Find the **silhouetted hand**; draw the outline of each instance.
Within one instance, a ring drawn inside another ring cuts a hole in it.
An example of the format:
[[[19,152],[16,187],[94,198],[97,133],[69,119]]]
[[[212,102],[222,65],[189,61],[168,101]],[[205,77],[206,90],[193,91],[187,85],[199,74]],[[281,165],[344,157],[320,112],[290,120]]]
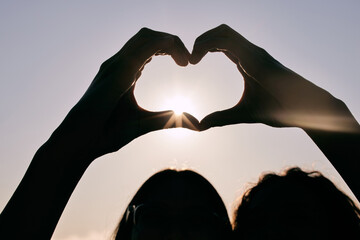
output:
[[[222,111],[215,112],[205,117],[200,124],[200,128],[203,130],[213,127],[241,123],[262,123],[276,127],[299,127],[307,129],[319,129],[332,130],[351,131],[354,125],[347,108],[343,102],[337,99],[327,92],[297,74],[284,66],[267,53],[265,50],[251,43],[238,33],[226,25],[221,25],[203,34],[196,39],[190,61],[192,64],[196,64],[209,52],[223,52],[232,61],[236,64],[238,69],[242,75],[245,83],[243,95],[237,105],[232,108]]]
[[[179,66],[187,66],[190,54],[178,37],[144,28],[128,41],[121,50],[108,60],[102,64],[98,73],[85,94],[69,113],[47,142],[37,151],[19,186],[6,206],[0,216],[0,239],[50,239],[58,221],[74,189],[89,165],[96,158],[107,153],[115,151],[139,136],[160,129],[174,127],[184,127],[196,130],[199,122],[193,117],[187,114],[175,118],[172,111],[156,112],[148,112],[137,105],[134,95],[135,82],[140,76],[145,64],[149,62],[154,55],[170,55]]]
[[[197,37],[189,63],[196,64],[209,52],[222,52],[234,62],[244,79],[244,93],[237,105],[229,109],[212,113],[205,117],[200,123],[200,129],[205,130],[212,127],[241,123],[262,123],[276,127],[300,127],[307,133],[345,180],[357,198],[360,199],[360,147],[360,126],[347,107],[343,102],[284,66],[262,49],[253,44],[229,27],[225,25],[221,25]]]
[[[141,72],[154,55],[170,55],[179,66],[187,66],[190,54],[184,45],[178,37],[165,33],[143,28],[133,37],[127,42],[121,50],[112,57],[103,63],[98,73],[83,97],[70,112],[52,138],[61,138],[62,146],[66,145],[67,151],[73,151],[90,155],[90,160],[107,153],[116,151],[123,146],[137,137],[149,132],[165,128],[176,127],[183,127],[196,130],[199,122],[193,117],[186,113],[184,115],[175,117],[173,111],[151,112],[141,108],[137,103],[134,96],[134,89],[136,80],[140,77]],[[179,120],[174,118],[183,118]]]

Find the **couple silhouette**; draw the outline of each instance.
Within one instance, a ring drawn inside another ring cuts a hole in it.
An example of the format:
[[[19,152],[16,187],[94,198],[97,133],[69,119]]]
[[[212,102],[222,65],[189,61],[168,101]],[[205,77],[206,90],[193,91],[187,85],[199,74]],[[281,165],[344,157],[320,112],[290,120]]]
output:
[[[60,125],[36,153],[25,175],[0,216],[0,239],[50,239],[60,217],[74,189],[89,165],[100,156],[117,151],[136,138],[152,131],[180,126],[196,131],[204,131],[210,128],[243,123],[261,123],[274,127],[295,127],[303,129],[341,175],[358,199],[360,195],[360,126],[343,102],[284,66],[271,56],[263,49],[253,44],[228,26],[223,24],[197,37],[191,54],[178,37],[170,34],[143,28],[125,44],[121,50],[102,64],[96,76],[83,96],[71,110]],[[258,183],[245,193],[234,214],[234,221],[230,223],[225,206],[216,190],[204,177],[192,171],[163,170],[150,177],[139,189],[125,211],[114,234],[114,239],[316,239],[360,239],[360,212],[355,203],[318,172],[305,172],[298,168],[292,168],[281,174],[268,174],[261,177]],[[151,112],[139,107],[134,96],[134,87],[146,64],[156,55],[170,55],[179,66],[198,63],[209,52],[222,52],[234,63],[244,79],[244,94],[233,108],[212,113],[200,121],[187,113],[178,116],[172,111]]]

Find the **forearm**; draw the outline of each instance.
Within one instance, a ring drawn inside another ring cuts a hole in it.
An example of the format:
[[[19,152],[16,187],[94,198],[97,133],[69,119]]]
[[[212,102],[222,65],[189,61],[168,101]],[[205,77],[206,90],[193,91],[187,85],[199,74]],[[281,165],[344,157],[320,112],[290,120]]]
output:
[[[345,105],[341,117],[346,119],[347,124],[343,127],[339,127],[331,130],[321,129],[309,129],[304,128],[304,130],[320,149],[340,174],[359,201],[360,199],[360,126]]]
[[[54,145],[49,139],[36,153],[26,173],[21,182],[0,216],[0,239],[50,239],[64,209],[72,193],[81,177],[88,166],[76,166],[70,163],[78,159],[62,159],[66,157],[59,149],[59,146]]]

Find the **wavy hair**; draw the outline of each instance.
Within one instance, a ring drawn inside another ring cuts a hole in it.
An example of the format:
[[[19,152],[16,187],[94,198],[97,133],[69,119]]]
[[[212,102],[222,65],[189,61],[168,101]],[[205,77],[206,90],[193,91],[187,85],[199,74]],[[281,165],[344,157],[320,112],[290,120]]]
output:
[[[262,190],[274,186],[282,186],[281,183],[295,188],[298,186],[304,186],[309,192],[311,194],[319,198],[322,204],[315,203],[324,215],[321,221],[330,223],[328,230],[333,239],[360,239],[360,210],[350,198],[335,186],[332,182],[317,171],[306,172],[297,167],[295,168],[290,168],[282,174],[269,173],[262,176],[257,184],[245,192],[237,209],[234,214],[233,230],[236,236],[240,237],[247,227],[246,223],[251,213],[250,205],[253,201],[254,197]]]

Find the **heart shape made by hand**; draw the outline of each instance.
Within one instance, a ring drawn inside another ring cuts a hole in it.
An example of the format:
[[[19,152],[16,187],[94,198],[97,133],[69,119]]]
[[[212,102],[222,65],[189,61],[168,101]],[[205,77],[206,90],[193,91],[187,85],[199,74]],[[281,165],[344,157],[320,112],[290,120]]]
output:
[[[239,73],[237,77],[230,75],[230,78],[241,79],[240,73],[244,79],[244,87],[243,94],[232,91],[241,87],[233,87],[229,90],[225,90],[220,96],[214,97],[215,93],[220,93],[219,88],[227,85],[226,81],[215,80],[218,84],[213,86],[215,91],[210,93],[212,97],[205,100],[200,99],[206,87],[211,86],[211,81],[200,82],[196,97],[201,96],[193,102],[206,102],[206,106],[214,106],[233,94],[238,97],[231,99],[232,103],[219,108],[225,108],[237,101],[235,106],[221,111],[215,108],[195,114],[198,116],[207,112],[212,112],[200,121],[199,130],[205,130],[211,127],[240,123],[261,123],[276,127],[325,128],[331,128],[349,125],[331,117],[337,114],[334,109],[338,105],[337,101],[332,95],[303,78],[281,64],[263,49],[253,44],[238,33],[226,25],[222,25],[204,33],[196,39],[193,50],[191,54],[186,53],[185,47],[177,37],[173,38],[172,44],[166,45],[166,51],[156,52],[156,55],[165,53],[171,55],[178,65],[185,66],[189,62],[194,65],[198,64],[208,52],[221,52],[234,63]],[[202,71],[206,72],[210,69],[225,69],[225,65],[219,64],[223,61],[217,61]],[[187,89],[194,89],[199,80],[192,79]],[[152,77],[154,81],[160,72],[165,70],[163,64]],[[215,78],[223,80],[225,70],[218,75],[214,73]],[[174,73],[168,81],[172,82],[177,77]],[[168,91],[163,89],[155,94]],[[152,85],[145,89],[154,89]],[[163,85],[165,81],[158,84]],[[197,77],[202,76],[193,74]]]
[[[239,71],[225,57],[220,54],[210,54],[197,65],[189,65],[184,68],[176,66],[172,60],[166,56],[156,57],[144,68],[141,78],[137,83],[135,90],[135,96],[139,105],[145,109],[153,111],[172,110],[176,113],[187,112],[199,119],[201,119],[212,112],[232,107],[238,102],[242,95],[243,89],[243,81],[239,79]]]

